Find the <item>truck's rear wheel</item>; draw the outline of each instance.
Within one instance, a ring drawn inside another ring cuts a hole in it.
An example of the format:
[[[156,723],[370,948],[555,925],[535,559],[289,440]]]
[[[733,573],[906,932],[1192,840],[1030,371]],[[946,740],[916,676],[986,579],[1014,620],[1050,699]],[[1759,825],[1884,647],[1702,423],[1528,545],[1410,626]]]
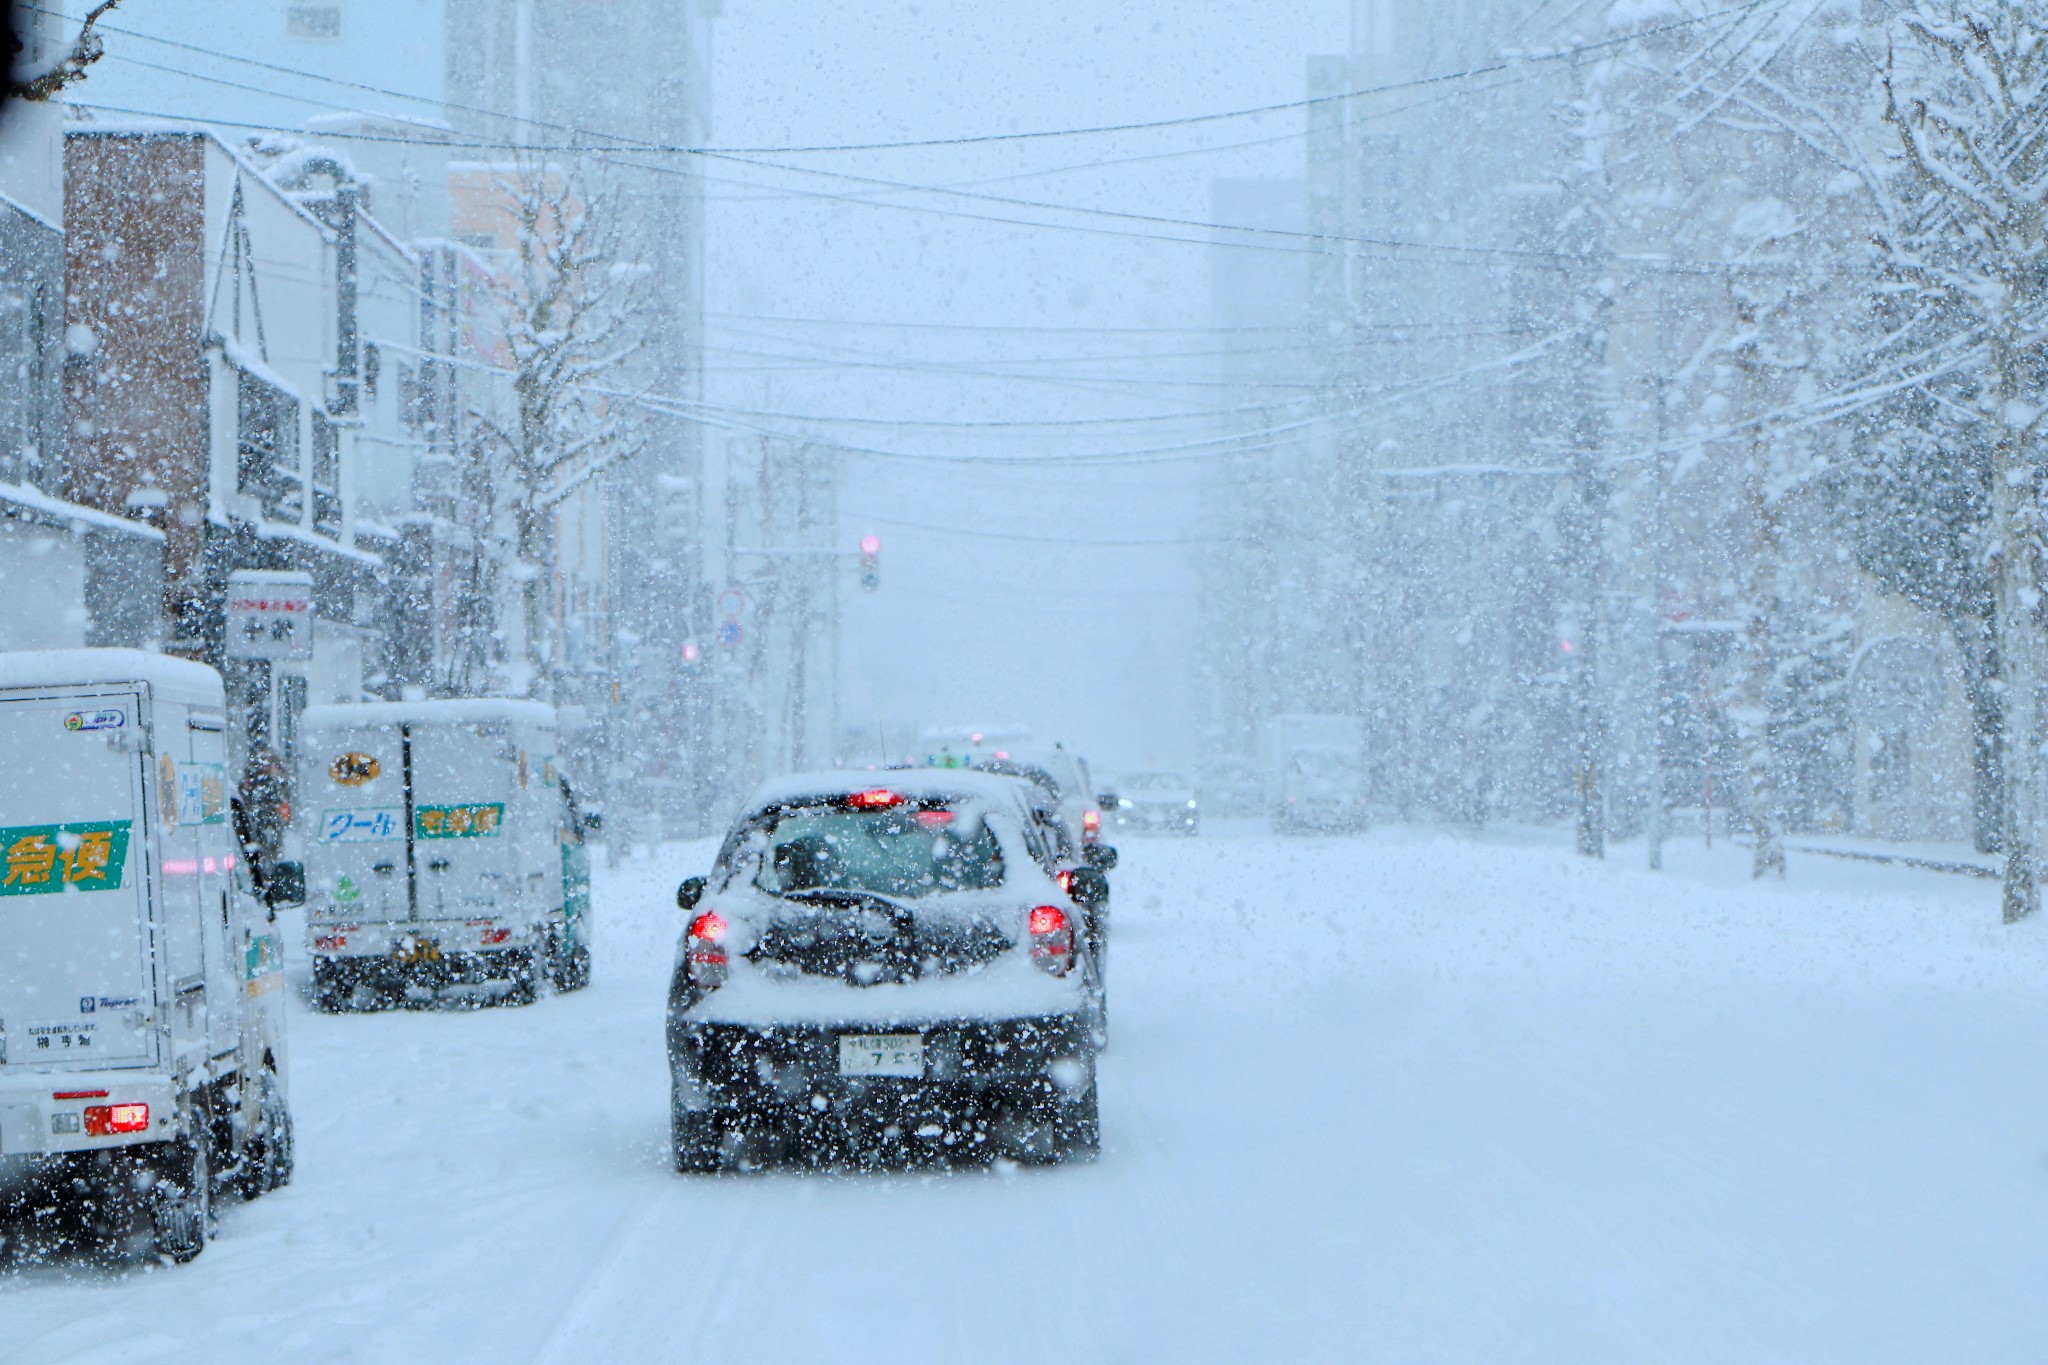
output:
[[[513,956],[513,964],[509,978],[511,989],[504,998],[505,1003],[522,1006],[534,1003],[537,998],[540,970],[539,949],[528,949]]]
[[[560,958],[556,980],[556,987],[559,992],[568,993],[583,989],[590,984],[592,972],[592,960],[588,945],[577,943],[568,954]]]
[[[294,1133],[289,1108],[273,1074],[266,1071],[263,1078],[256,1128],[245,1145],[238,1183],[244,1198],[252,1198],[287,1185],[292,1177],[295,1161]]]
[[[211,1167],[204,1136],[169,1143],[157,1169],[157,1180],[151,1210],[154,1251],[177,1264],[191,1261],[203,1251],[212,1228]]]

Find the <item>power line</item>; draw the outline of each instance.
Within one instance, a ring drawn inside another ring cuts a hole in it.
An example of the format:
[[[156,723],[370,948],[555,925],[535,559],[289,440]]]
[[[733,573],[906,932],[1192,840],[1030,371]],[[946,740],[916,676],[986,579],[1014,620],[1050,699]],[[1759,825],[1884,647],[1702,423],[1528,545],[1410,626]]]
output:
[[[470,113],[535,128],[611,139],[603,144],[559,145],[504,142],[461,144],[511,150],[604,152],[649,151],[747,156],[893,150],[1031,141],[1183,127],[1297,111],[1508,72],[1526,66],[1563,61],[1733,16],[1738,18],[1788,0],[1749,0],[1742,4],[1647,27],[1614,37],[1545,52],[1529,53],[1477,66],[1333,94],[1237,109],[1123,123],[939,138],[797,146],[686,146],[620,136],[448,100],[387,89],[102,23],[101,31],[239,63],[280,74],[320,81],[346,88]],[[63,12],[30,3],[27,8],[64,17]],[[244,87],[273,97],[302,98],[253,87]]]

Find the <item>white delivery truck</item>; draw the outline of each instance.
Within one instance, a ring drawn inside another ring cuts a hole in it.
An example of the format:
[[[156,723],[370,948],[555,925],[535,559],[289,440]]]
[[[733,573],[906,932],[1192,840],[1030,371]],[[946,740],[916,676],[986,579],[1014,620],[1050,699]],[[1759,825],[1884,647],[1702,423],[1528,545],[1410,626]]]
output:
[[[217,1188],[254,1195],[285,1183],[292,1165],[277,905],[291,903],[302,884],[294,864],[259,870],[270,904],[260,901],[235,833],[220,675],[201,664],[133,650],[87,649],[0,654],[0,1190],[11,1209],[61,1207],[101,1238],[122,1239],[146,1215],[157,1252],[184,1261],[204,1249]]]
[[[387,998],[458,983],[509,982],[513,1001],[530,1002],[543,974],[566,992],[589,982],[592,933],[585,820],[556,758],[556,718],[551,706],[501,698],[310,706],[301,717],[297,823],[304,835],[308,897],[307,932],[317,999],[324,1009],[347,1008],[362,989]]]

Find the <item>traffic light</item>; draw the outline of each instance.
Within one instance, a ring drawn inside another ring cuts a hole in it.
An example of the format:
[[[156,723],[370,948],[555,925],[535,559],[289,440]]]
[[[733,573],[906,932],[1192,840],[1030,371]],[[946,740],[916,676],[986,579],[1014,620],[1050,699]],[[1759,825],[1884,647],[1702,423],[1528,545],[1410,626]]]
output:
[[[879,586],[879,560],[880,538],[872,533],[862,537],[860,543],[860,585],[864,591],[876,591]]]

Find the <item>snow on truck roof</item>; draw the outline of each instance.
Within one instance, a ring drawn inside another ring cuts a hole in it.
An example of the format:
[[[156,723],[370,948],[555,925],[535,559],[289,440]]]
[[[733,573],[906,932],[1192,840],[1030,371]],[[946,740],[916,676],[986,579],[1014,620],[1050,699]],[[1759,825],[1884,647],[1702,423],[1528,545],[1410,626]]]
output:
[[[999,806],[1016,801],[1014,780],[983,773],[954,769],[900,769],[873,771],[841,770],[788,776],[765,783],[754,791],[743,808],[748,812],[809,799],[841,797],[869,790],[885,790],[915,799],[966,799]]]
[[[394,725],[402,723],[480,724],[510,722],[552,730],[556,728],[555,708],[538,701],[505,698],[470,698],[391,702],[364,702],[308,706],[300,719],[303,728],[336,728],[359,725]]]
[[[224,690],[220,675],[211,667],[179,657],[126,648],[85,648],[62,650],[0,652],[0,689],[15,689],[148,683],[155,697],[217,708],[224,707]]]

